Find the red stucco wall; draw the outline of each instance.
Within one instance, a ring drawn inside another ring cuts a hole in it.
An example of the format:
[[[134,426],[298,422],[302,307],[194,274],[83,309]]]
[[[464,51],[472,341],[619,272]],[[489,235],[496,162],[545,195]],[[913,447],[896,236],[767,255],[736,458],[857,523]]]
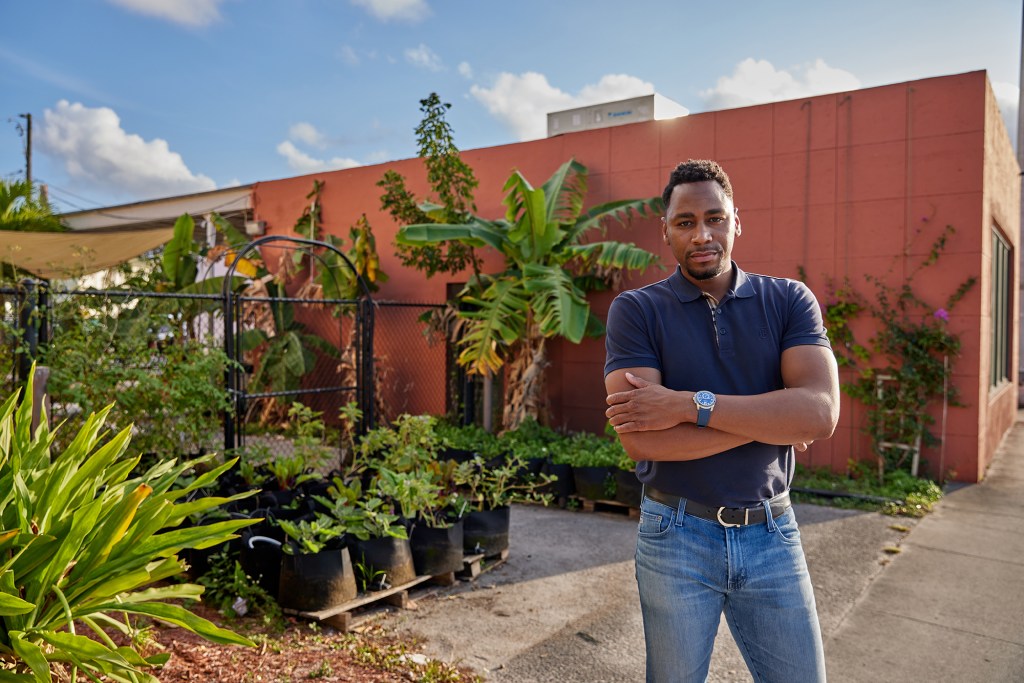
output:
[[[828,283],[848,279],[866,296],[874,291],[862,278],[869,273],[895,286],[921,260],[946,224],[957,228],[938,264],[916,275],[914,289],[937,308],[966,277],[978,276],[978,283],[956,307],[949,326],[963,338],[963,356],[956,361],[954,378],[966,406],[948,408],[945,447],[923,452],[934,474],[953,471],[960,480],[978,481],[1016,414],[1016,390],[1009,385],[991,390],[988,385],[990,229],[996,222],[1016,249],[1019,242],[1019,191],[1017,165],[984,71],[837,94],[570,134],[548,139],[467,151],[463,155],[481,181],[475,197],[480,215],[503,214],[501,187],[514,167],[538,185],[572,156],[590,169],[589,203],[660,194],[670,169],[681,160],[704,157],[719,160],[732,178],[743,227],[733,256],[746,271],[796,278],[801,268],[821,302],[829,297]],[[407,176],[410,189],[423,198],[428,191],[421,162],[415,159],[316,175],[325,182],[323,223],[328,231],[344,236],[361,213],[366,213],[376,233],[384,271],[391,277],[378,296],[386,299],[443,302],[448,278],[424,279],[418,272],[401,268],[390,247],[397,227],[380,209],[378,181],[388,168]],[[572,429],[603,430],[603,340],[586,340],[580,345],[554,344],[549,377],[553,425]],[[842,470],[849,459],[870,457],[862,409],[844,394],[840,424],[832,440],[816,443],[803,458],[805,463]],[[256,217],[267,222],[269,234],[288,234],[303,206],[314,175],[258,184],[253,191]],[[665,264],[673,265],[655,219],[635,221],[629,231],[613,226],[608,237],[633,242],[659,254]],[[614,294],[593,295],[593,309],[603,317]],[[854,327],[859,342],[868,343],[872,322],[862,318]],[[662,278],[666,273],[652,270],[628,283],[634,287]],[[936,407],[936,433],[942,432],[941,407]]]

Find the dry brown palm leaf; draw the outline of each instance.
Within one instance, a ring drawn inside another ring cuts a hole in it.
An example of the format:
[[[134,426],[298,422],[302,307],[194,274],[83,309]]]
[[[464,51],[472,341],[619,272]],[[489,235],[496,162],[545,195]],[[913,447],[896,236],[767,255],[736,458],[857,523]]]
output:
[[[294,297],[301,299],[318,300],[323,299],[323,286],[310,279],[305,282],[296,293]]]
[[[524,341],[507,365],[507,381],[505,395],[505,405],[503,413],[503,430],[514,430],[529,416],[541,421],[546,414],[546,396],[544,391],[545,371],[549,364],[546,355],[546,338],[540,337],[533,345]]]

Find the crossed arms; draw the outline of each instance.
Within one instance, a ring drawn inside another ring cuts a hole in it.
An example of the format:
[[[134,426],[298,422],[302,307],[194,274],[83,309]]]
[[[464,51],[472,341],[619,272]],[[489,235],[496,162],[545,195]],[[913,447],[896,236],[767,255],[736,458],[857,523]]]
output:
[[[812,441],[831,437],[839,417],[839,387],[837,366],[831,350],[824,346],[800,345],[784,350],[781,357],[781,371],[785,389],[757,395],[719,395],[707,429],[696,428],[697,411],[690,391],[673,391],[661,385],[661,372],[648,366],[611,371],[605,378],[608,407],[605,414],[617,432],[629,456],[635,460],[692,460],[707,457],[752,441],[784,445],[793,444],[801,451]]]

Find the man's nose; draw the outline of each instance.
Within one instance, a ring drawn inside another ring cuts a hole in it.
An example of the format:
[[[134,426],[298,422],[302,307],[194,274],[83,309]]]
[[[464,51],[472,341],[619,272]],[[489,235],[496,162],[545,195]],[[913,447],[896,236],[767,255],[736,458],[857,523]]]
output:
[[[702,222],[698,224],[693,233],[692,241],[697,244],[703,244],[709,242],[711,239],[711,231],[708,225]]]

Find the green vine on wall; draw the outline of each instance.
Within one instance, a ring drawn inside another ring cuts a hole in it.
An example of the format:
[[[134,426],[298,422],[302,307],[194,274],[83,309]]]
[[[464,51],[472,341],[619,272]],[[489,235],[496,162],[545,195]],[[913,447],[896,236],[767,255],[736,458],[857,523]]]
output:
[[[880,482],[887,470],[906,469],[915,449],[921,446],[936,446],[941,442],[930,429],[936,420],[927,412],[932,402],[944,400],[950,405],[960,406],[957,389],[951,381],[953,365],[961,350],[960,337],[949,329],[950,312],[976,283],[976,277],[969,277],[948,297],[942,307],[935,308],[914,291],[912,284],[916,275],[937,262],[955,228],[948,224],[920,264],[906,276],[899,288],[888,285],[881,278],[868,274],[864,279],[874,287],[874,302],[866,301],[846,279],[840,288],[829,282],[830,295],[823,309],[823,316],[838,364],[858,371],[856,379],[841,386],[845,392],[862,403],[869,410],[865,432],[871,437]],[[867,347],[856,343],[851,322],[865,311],[879,324]]]

